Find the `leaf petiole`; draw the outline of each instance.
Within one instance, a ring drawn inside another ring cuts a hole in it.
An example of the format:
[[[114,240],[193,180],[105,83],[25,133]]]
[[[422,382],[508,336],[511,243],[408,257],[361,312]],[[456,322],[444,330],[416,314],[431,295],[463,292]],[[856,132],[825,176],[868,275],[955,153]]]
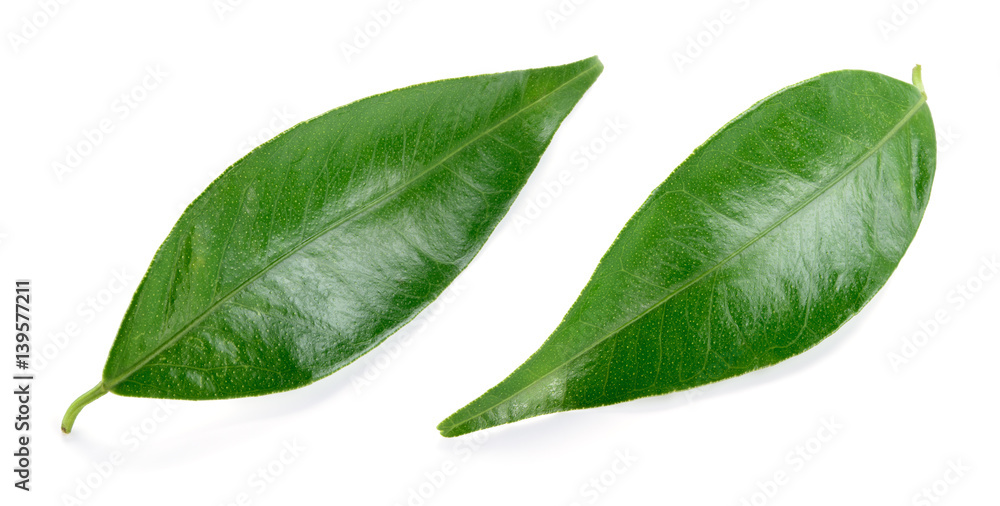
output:
[[[84,406],[85,406],[104,395],[108,392],[102,380],[102,382],[76,399],[70,406],[64,416],[61,425],[61,430],[68,435],[71,431],[76,418]]]
[[[921,67],[918,63],[913,69],[912,74],[912,81],[914,86],[918,89],[922,96],[925,101],[927,96],[922,80]]]

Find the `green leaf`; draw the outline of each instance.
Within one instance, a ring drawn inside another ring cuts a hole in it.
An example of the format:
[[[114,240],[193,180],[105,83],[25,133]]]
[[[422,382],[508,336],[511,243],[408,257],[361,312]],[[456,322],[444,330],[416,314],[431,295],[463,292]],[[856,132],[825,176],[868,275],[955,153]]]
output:
[[[218,399],[259,395],[302,387],[331,374],[376,346],[432,302],[473,258],[514,201],[561,122],[602,71],[602,63],[595,57],[563,66],[447,80],[409,87],[360,100],[302,123],[271,140],[231,166],[188,207],[157,252],[128,309],[107,360],[101,383],[72,404],[62,423],[68,433],[80,408],[109,391],[126,396],[184,399]]]
[[[691,388],[771,365],[807,350],[835,331],[866,304],[892,273],[916,232],[928,200],[935,167],[935,131],[916,68],[913,86],[869,71],[841,71],[822,75],[785,89],[761,101],[723,127],[685,161],[651,195],[619,234],[568,314],[542,347],[508,378],[438,425],[443,435],[449,437],[548,413],[606,405]]]

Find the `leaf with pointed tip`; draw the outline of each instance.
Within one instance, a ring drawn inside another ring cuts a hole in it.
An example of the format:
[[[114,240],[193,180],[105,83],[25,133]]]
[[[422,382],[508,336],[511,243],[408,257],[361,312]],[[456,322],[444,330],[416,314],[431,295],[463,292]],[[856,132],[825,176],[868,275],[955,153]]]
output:
[[[914,86],[873,72],[835,71],[792,86],[762,100],[718,131],[667,178],[629,221],[600,262],[588,284],[556,330],[535,354],[501,383],[439,424],[443,436],[453,436],[548,413],[600,406],[691,388],[771,365],[805,351],[835,331],[866,304],[894,270],[917,230],[928,200],[935,167],[935,131],[916,68]]]
[[[363,99],[299,124],[261,146],[229,168],[188,207],[157,252],[128,309],[107,360],[101,383],[71,405],[62,428],[68,433],[80,408],[109,391],[126,396],[184,399],[218,399],[259,395],[301,387],[333,373],[376,346],[434,300],[471,260],[514,201],[562,121],[602,71],[602,63],[595,57],[562,66],[446,80],[409,87]]]

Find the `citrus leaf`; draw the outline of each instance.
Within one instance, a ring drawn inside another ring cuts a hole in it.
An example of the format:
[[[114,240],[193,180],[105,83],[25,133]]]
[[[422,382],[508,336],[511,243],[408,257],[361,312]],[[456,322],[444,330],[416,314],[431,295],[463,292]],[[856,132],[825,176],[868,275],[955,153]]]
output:
[[[599,406],[696,387],[774,364],[804,351],[834,332],[867,303],[892,273],[915,234],[929,198],[936,158],[935,131],[916,67],[913,85],[863,70],[833,72],[799,83],[764,99],[730,122],[703,144],[659,186],[626,225],[598,265],[592,277],[559,326],[538,351],[504,381],[438,425],[444,436],[454,436],[543,414]]]
[[[218,399],[259,395],[302,387],[334,372],[376,346],[434,300],[471,260],[514,201],[562,121],[604,68],[596,57],[563,66],[447,80],[409,87],[363,99],[294,126],[232,165],[188,207],[157,252],[128,309],[111,350],[100,383],[69,407],[62,428],[68,433],[80,408],[109,391],[126,396],[184,399]]]

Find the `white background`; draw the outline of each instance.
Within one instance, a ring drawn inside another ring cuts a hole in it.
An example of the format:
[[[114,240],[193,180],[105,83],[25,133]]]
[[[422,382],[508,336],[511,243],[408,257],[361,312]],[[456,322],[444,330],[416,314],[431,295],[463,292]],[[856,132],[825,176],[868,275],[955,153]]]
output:
[[[916,495],[936,485],[941,505],[995,502],[1000,463],[997,314],[1000,279],[980,266],[1000,252],[997,156],[998,13],[996,2],[916,0],[739,0],[652,2],[596,0],[562,6],[566,18],[552,24],[558,1],[404,1],[379,34],[348,60],[343,49],[388,1],[328,2],[246,0],[220,15],[221,2],[70,1],[49,17],[35,0],[6,0],[0,8],[0,105],[0,259],[6,304],[13,304],[13,279],[32,279],[36,374],[32,402],[32,492],[15,491],[11,471],[2,472],[4,505],[81,504],[223,505],[245,494],[247,504],[651,504],[774,505],[925,504]],[[59,433],[59,420],[72,399],[97,383],[122,314],[150,258],[186,204],[223,169],[293,116],[296,122],[368,95],[430,80],[567,63],[598,54],[607,69],[567,119],[507,218],[447,296],[405,330],[368,356],[317,384],[290,393],[228,401],[169,404],[167,414],[156,401],[107,396],[84,409],[71,436]],[[438,422],[503,378],[540,345],[571,304],[617,232],[654,187],[710,134],[761,97],[819,73],[846,68],[873,70],[905,80],[920,62],[941,145],[932,198],[918,235],[893,277],[861,314],[813,350],[763,371],[700,389],[609,407],[542,417],[461,439],[443,439],[434,428]],[[61,181],[52,168],[104,118],[114,130]],[[948,319],[896,370],[888,359],[938,314]],[[2,393],[2,470],[12,468],[14,396]],[[674,57],[728,9],[727,25],[679,69]],[[607,120],[627,125],[586,168],[577,162],[585,146],[597,146]],[[0,365],[13,373],[13,332],[7,330]],[[145,97],[124,119],[119,95],[132,92]],[[268,466],[279,474],[262,489],[249,480]],[[842,427],[824,443],[813,439],[831,418]],[[114,452],[121,455],[108,478],[94,473]],[[166,74],[140,91],[149,68]],[[799,445],[815,452],[807,462],[793,456]],[[968,469],[942,483],[950,464]],[[572,174],[571,184],[554,187],[562,170]],[[281,449],[287,444],[302,447],[295,459]],[[788,475],[780,486],[769,485],[776,471]],[[443,466],[456,472],[432,480]],[[963,299],[958,286],[978,290]],[[86,312],[89,298],[102,311]],[[430,499],[410,499],[420,489]]]

